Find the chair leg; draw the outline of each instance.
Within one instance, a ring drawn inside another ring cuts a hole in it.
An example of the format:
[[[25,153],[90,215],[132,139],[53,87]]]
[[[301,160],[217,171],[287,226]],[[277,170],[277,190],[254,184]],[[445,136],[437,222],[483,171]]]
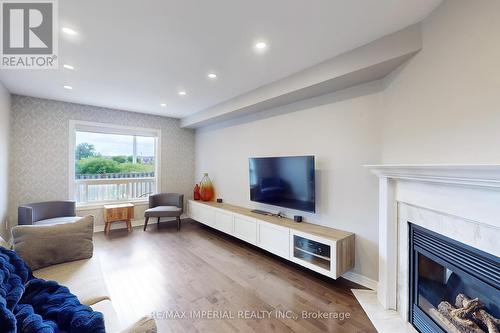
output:
[[[180,216],[177,216],[177,230],[179,231],[181,228],[181,221]]]
[[[149,217],[146,217],[145,220],[144,229],[142,230],[146,231],[147,226],[149,219]]]
[[[160,217],[158,217],[157,220],[157,226],[159,229],[160,223]]]

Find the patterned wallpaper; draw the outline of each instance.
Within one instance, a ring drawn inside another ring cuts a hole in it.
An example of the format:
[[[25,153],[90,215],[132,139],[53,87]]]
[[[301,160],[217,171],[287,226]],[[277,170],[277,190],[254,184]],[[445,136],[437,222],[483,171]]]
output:
[[[14,95],[12,97],[10,167],[9,221],[11,226],[17,224],[17,207],[23,203],[64,199],[68,199],[68,178],[69,120],[88,121],[128,126],[162,129],[161,153],[161,191],[184,193],[187,198],[191,197],[194,177],[194,162],[195,138],[193,130],[180,128],[178,119],[157,116],[43,99]],[[98,225],[103,222],[98,219]]]

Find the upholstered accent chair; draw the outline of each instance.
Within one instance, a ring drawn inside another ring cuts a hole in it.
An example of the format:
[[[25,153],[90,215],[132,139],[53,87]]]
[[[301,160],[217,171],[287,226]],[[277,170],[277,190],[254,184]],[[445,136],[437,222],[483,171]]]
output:
[[[81,218],[76,216],[76,203],[73,201],[49,201],[47,202],[43,202],[27,204],[23,205],[18,208],[18,225],[47,225],[74,222]]]
[[[149,218],[153,217],[157,218],[157,224],[159,227],[160,218],[165,217],[175,217],[177,221],[177,229],[180,230],[181,225],[181,221],[180,217],[183,212],[183,201],[184,195],[176,193],[162,193],[149,196],[149,208],[145,212],[145,218],[144,231],[146,230]]]

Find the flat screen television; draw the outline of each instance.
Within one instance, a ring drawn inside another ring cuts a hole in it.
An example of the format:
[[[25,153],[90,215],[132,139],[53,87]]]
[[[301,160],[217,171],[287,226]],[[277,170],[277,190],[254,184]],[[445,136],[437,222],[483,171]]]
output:
[[[309,212],[315,212],[315,161],[314,156],[291,156],[289,157],[262,157],[249,159],[250,191],[250,197],[252,201],[267,204]]]

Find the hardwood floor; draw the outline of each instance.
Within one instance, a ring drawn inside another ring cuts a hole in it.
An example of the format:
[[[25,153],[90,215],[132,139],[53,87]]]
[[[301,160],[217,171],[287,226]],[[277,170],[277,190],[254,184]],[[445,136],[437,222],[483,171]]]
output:
[[[155,313],[160,332],[377,332],[349,289],[360,287],[342,278],[336,281],[324,278],[312,272],[278,258],[259,249],[190,220],[183,220],[182,230],[178,233],[175,222],[163,222],[158,230],[156,224],[149,226],[145,233],[138,226],[128,235],[126,229],[112,230],[109,236],[99,233],[95,236],[96,250],[99,254],[113,302],[123,324],[129,324],[146,314]],[[318,311],[334,319],[316,318]],[[313,317],[309,319],[301,318],[304,310]],[[166,318],[170,315],[181,317],[184,312],[186,318]],[[208,318],[218,316],[226,319]],[[344,315],[343,321],[338,317]]]

